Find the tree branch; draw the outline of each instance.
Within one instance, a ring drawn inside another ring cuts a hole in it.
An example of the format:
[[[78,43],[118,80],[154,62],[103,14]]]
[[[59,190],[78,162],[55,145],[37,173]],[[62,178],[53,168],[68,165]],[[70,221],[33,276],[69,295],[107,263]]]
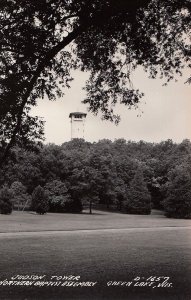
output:
[[[136,10],[141,7],[147,4],[150,0],[132,0],[127,3],[122,0],[118,0],[116,5],[116,1],[112,0],[111,3],[112,4],[110,8],[106,7],[103,11],[97,13],[93,16],[87,16],[87,12],[85,9],[84,13],[78,15],[80,19],[81,24],[70,33],[59,43],[50,50],[42,59],[39,63],[28,85],[25,93],[22,98],[20,106],[18,110],[17,118],[17,122],[10,140],[5,149],[3,156],[0,161],[0,167],[7,157],[10,149],[13,145],[15,143],[16,137],[22,123],[22,117],[25,106],[38,78],[43,70],[56,55],[82,33],[87,30],[88,30],[91,25],[98,27],[101,26],[107,22],[111,17],[122,13],[126,13],[134,11],[134,15],[136,14]],[[77,15],[71,15],[64,17],[67,19],[73,17],[77,17]]]
[[[0,167],[6,159],[11,148],[15,142],[16,138],[16,136],[20,128],[22,121],[22,117],[25,106],[37,80],[41,73],[51,60],[52,59],[54,58],[56,54],[71,42],[81,33],[83,32],[84,28],[84,26],[80,26],[77,28],[66,37],[58,44],[50,50],[39,64],[28,85],[27,91],[23,97],[19,110],[17,117],[17,122],[12,135],[11,139],[6,148],[0,161]]]
[[[71,14],[73,15],[69,15],[62,18],[62,21],[65,21],[71,18],[78,17],[80,16],[77,14]]]

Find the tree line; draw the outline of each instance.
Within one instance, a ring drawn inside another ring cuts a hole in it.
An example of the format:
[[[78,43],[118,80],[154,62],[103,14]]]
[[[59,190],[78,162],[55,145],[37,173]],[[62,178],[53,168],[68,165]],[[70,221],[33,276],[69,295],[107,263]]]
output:
[[[191,142],[187,139],[178,144],[169,139],[160,143],[136,142],[118,139],[113,142],[107,139],[94,143],[87,142],[81,139],[73,139],[72,141],[64,143],[60,146],[54,144],[42,145],[36,145],[32,151],[19,146],[13,148],[8,162],[0,171],[0,205],[1,213],[10,213],[13,207],[20,209],[33,209],[39,213],[52,212],[81,212],[84,207],[89,207],[90,214],[94,205],[102,206],[108,209],[112,209],[126,213],[139,214],[150,214],[152,208],[164,210],[165,216],[180,218],[191,218]]]
[[[83,100],[94,114],[101,113],[104,119],[118,123],[120,118],[116,113],[114,109],[116,102],[130,108],[137,108],[144,93],[133,86],[133,71],[141,66],[151,78],[159,77],[164,79],[166,83],[173,79],[178,79],[184,69],[190,71],[191,44],[190,35],[191,5],[190,0],[137,0],[131,1],[117,0],[108,0],[104,1],[96,0],[40,0],[36,1],[22,0],[1,0],[0,22],[0,138],[3,148],[0,158],[0,168],[5,162],[12,147],[20,142],[28,144],[43,138],[44,123],[42,119],[36,116],[32,117],[30,111],[45,95],[50,100],[54,100],[64,95],[64,90],[69,87],[72,80],[72,70],[88,71],[89,77],[85,84],[86,96]],[[186,82],[191,83],[190,76]]]

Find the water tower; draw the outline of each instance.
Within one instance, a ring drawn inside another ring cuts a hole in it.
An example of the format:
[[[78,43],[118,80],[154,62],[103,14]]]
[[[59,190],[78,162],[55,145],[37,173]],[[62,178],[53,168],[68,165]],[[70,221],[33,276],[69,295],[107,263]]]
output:
[[[77,138],[82,139],[84,139],[85,121],[87,113],[77,112],[72,112],[71,114],[70,112],[69,118],[71,118],[71,139]]]

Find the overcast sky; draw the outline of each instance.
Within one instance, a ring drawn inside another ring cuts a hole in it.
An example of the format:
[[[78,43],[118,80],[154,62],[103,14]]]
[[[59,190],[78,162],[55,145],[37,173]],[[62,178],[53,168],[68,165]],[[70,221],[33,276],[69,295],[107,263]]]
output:
[[[94,116],[90,113],[87,114],[85,129],[85,139],[91,142],[106,138],[113,140],[119,138],[136,141],[143,140],[153,142],[159,142],[162,140],[171,139],[176,142],[180,142],[186,138],[191,139],[191,85],[185,84],[186,76],[181,77],[178,82],[172,82],[166,87],[162,86],[163,81],[156,79],[148,79],[147,74],[139,69],[133,76],[133,82],[135,87],[140,89],[145,95],[140,106],[140,110],[129,110],[123,105],[118,105],[115,111],[121,115],[121,123],[117,126],[108,121],[102,121],[100,116]],[[71,136],[69,113],[77,111],[87,112],[87,108],[81,102],[86,95],[82,88],[88,75],[81,72],[75,72],[74,75],[75,78],[70,89],[65,91],[65,96],[57,101],[53,102],[43,99],[39,99],[37,107],[33,109],[32,114],[43,117],[46,122],[45,127],[45,142],[59,144],[70,140]],[[142,112],[140,117],[136,116]]]

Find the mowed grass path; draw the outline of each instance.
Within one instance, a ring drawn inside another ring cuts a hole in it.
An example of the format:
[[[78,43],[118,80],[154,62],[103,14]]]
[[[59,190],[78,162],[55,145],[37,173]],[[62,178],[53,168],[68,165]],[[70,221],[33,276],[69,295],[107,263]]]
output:
[[[0,280],[9,279],[15,275],[30,275],[35,274],[44,275],[48,278],[53,275],[71,275],[81,276],[80,281],[98,281],[97,285],[93,287],[18,287],[6,287],[0,286],[0,299],[104,299],[171,299],[184,300],[191,299],[191,220],[179,220],[167,219],[163,215],[155,213],[149,216],[142,216],[126,215],[115,213],[97,212],[91,216],[87,214],[76,215],[72,214],[48,214],[44,216],[40,216],[30,213],[15,212],[9,216],[0,215]],[[173,288],[125,287],[107,287],[107,281],[132,281],[136,276],[144,277],[143,281],[150,276],[168,276],[173,284]]]

